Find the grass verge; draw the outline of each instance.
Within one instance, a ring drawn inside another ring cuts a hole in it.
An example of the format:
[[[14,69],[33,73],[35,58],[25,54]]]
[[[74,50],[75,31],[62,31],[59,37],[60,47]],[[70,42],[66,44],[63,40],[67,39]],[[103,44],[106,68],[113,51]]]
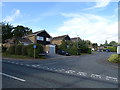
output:
[[[2,53],[2,56],[8,58],[9,58],[22,59],[33,59],[35,58],[27,56],[19,55],[12,55],[4,53]],[[42,56],[38,58],[35,59],[47,59],[46,58]]]
[[[120,56],[116,54],[112,54],[114,55],[111,55],[108,59],[109,62],[116,63],[120,63]]]

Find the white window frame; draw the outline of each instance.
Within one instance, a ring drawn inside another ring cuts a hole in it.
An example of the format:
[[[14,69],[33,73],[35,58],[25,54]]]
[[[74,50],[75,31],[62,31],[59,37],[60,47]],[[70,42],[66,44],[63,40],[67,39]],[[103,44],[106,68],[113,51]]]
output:
[[[37,40],[44,41],[44,37],[40,36],[37,36]]]
[[[46,38],[46,41],[50,41],[50,38]]]

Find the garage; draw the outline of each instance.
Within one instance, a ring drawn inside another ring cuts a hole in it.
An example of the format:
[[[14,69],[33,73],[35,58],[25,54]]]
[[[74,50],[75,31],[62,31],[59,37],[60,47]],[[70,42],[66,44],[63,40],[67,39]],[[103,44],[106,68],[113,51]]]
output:
[[[45,50],[48,54],[55,54],[55,49],[56,45],[46,45]]]

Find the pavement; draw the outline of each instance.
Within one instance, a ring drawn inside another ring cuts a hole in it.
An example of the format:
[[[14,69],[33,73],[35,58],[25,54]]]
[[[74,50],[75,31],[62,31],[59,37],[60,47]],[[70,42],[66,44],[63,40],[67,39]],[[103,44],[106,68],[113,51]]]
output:
[[[101,53],[95,53],[87,55],[75,56],[61,56],[57,57],[57,56],[42,60],[22,60],[4,59],[2,61],[1,59],[3,68],[1,69],[4,70],[0,73],[3,77],[3,88],[46,88],[117,88],[118,86],[118,70],[119,68],[117,64],[113,64],[107,61],[108,57],[112,54],[116,54],[115,53],[107,52],[103,52]]]

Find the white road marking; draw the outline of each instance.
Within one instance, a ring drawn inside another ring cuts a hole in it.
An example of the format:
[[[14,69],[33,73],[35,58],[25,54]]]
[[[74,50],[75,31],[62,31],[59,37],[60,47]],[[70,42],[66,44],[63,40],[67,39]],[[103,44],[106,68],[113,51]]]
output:
[[[112,80],[118,82],[118,79],[114,77],[106,76],[106,80]]]
[[[25,82],[26,80],[20,78],[14,77],[16,76],[13,76],[3,73],[0,72],[0,74],[6,76],[20,81]]]
[[[30,67],[29,66],[31,65],[26,64],[26,66]]]
[[[64,72],[68,73],[72,73],[71,74],[75,72],[74,70],[68,70]]]
[[[77,74],[82,76],[86,76],[88,74],[85,72],[78,72]]]
[[[101,79],[102,78],[101,75],[93,74],[92,73],[90,77],[97,78]]]

